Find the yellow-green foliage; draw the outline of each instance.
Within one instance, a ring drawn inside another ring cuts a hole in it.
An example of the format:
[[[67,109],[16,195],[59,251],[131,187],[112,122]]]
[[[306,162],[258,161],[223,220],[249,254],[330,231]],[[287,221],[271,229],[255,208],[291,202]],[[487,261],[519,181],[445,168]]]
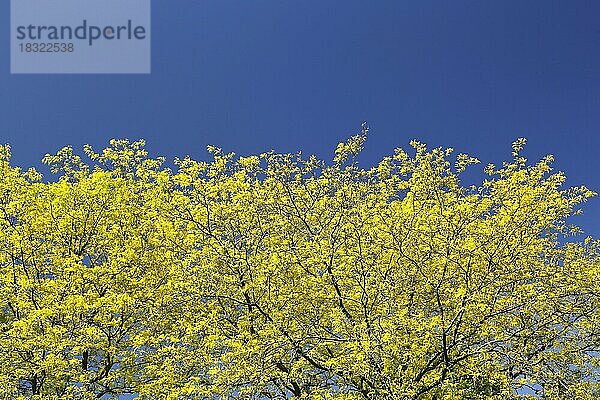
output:
[[[599,305],[599,243],[589,238],[582,242],[567,239],[575,230],[565,221],[592,192],[583,187],[563,189],[564,175],[551,172],[551,156],[530,166],[520,153],[524,140],[514,142],[512,160],[501,167],[487,166],[488,178],[478,187],[464,187],[458,178],[467,166],[479,161],[463,154],[450,161],[452,149],[429,149],[415,141],[411,153],[398,149],[370,171],[359,168],[354,160],[365,140],[365,132],[338,146],[333,163],[276,152],[241,158],[209,146],[213,161],[176,160],[176,172],[163,167],[164,159],[149,158],[142,142],[113,141],[101,154],[86,146],[87,163],[68,147],[44,160],[60,178],[46,184],[35,170],[24,172],[10,164],[10,147],[0,147],[0,399],[74,399],[115,398],[124,393],[136,393],[140,399],[285,399],[513,399],[537,396],[549,399],[589,399],[598,397]]]

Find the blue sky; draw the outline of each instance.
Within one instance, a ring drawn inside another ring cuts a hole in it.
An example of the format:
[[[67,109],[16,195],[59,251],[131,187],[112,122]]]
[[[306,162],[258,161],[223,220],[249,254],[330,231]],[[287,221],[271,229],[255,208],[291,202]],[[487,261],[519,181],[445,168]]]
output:
[[[592,0],[536,1],[438,1],[224,0],[154,0],[152,28],[152,75],[9,75],[9,1],[0,4],[0,109],[0,142],[12,144],[15,164],[39,167],[42,155],[69,144],[80,148],[85,142],[101,148],[112,137],[145,138],[153,155],[206,157],[205,146],[210,143],[244,155],[273,149],[283,152],[301,150],[328,158],[338,142],[359,129],[361,121],[368,121],[372,131],[362,160],[367,165],[416,137],[433,146],[445,145],[478,156],[483,162],[499,162],[510,156],[510,142],[522,135],[530,140],[526,153],[532,160],[550,152],[557,157],[556,167],[566,172],[572,185],[584,183],[600,192],[600,159],[597,155],[600,136],[600,2]],[[600,236],[600,200],[591,201],[586,208],[587,218],[578,220],[588,233]]]

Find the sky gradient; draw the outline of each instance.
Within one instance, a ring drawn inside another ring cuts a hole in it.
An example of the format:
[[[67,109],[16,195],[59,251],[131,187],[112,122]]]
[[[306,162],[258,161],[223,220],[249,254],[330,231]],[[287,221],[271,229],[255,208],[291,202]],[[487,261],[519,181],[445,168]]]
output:
[[[269,150],[312,153],[330,158],[337,143],[359,130],[362,121],[368,121],[371,131],[362,160],[366,167],[415,138],[434,146],[448,146],[497,164],[510,157],[510,142],[521,136],[530,140],[525,153],[532,161],[548,153],[556,155],[556,168],[565,171],[572,186],[584,183],[600,193],[600,2],[592,0],[536,1],[337,1],[325,0],[283,1],[179,0],[175,2],[154,0],[152,27],[152,75],[9,75],[9,1],[0,3],[0,143],[11,143],[16,165],[40,167],[40,157],[67,144],[79,148],[86,142],[100,149],[112,138],[146,139],[152,155],[206,157],[207,143],[241,154],[257,153]],[[600,237],[600,200],[594,199],[585,208],[587,217],[575,220],[589,233]]]

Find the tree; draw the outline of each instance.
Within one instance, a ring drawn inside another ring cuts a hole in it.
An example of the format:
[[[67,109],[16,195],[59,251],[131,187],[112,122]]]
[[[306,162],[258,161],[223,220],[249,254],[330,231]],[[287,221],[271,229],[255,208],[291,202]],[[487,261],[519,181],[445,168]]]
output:
[[[577,240],[578,229],[567,224],[582,202],[595,194],[584,187],[563,189],[564,174],[552,173],[550,156],[531,166],[522,156],[523,139],[514,142],[512,161],[484,169],[488,176],[478,187],[461,184],[461,173],[479,160],[460,153],[451,165],[451,149],[429,149],[414,141],[412,155],[398,148],[371,170],[360,168],[355,160],[367,136],[364,131],[338,146],[331,164],[298,154],[267,153],[243,158],[210,146],[212,161],[176,160],[176,171],[165,167],[163,158],[149,158],[142,141],[115,140],[99,154],[86,145],[87,163],[68,147],[43,159],[59,177],[55,182],[43,182],[39,172],[11,167],[9,146],[0,147],[0,394],[6,398],[36,399],[67,398],[115,398],[124,393],[138,393],[139,398],[198,399],[244,398],[385,399],[591,399],[599,388],[599,242],[591,238]]]

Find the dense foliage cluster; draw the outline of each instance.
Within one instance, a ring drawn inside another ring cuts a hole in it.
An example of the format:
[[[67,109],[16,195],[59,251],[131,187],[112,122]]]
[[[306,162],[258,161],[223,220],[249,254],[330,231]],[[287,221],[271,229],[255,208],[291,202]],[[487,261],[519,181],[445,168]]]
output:
[[[486,168],[487,178],[480,186],[463,186],[459,176],[476,159],[460,154],[450,163],[451,149],[430,149],[415,141],[409,153],[399,149],[371,169],[360,169],[355,160],[365,140],[365,131],[338,146],[332,163],[290,154],[269,153],[241,158],[209,146],[212,162],[177,159],[175,170],[164,167],[164,159],[149,159],[143,141],[115,140],[99,154],[86,146],[87,163],[68,147],[44,160],[60,178],[48,183],[34,170],[24,171],[11,165],[9,146],[0,147],[0,399],[76,399],[115,398],[131,392],[141,399],[423,399],[589,399],[598,397],[600,334],[599,292],[600,242],[567,240],[576,230],[566,221],[592,193],[584,187],[563,189],[564,175],[551,172],[551,156],[531,165],[520,155],[524,140],[514,142],[512,161]]]

